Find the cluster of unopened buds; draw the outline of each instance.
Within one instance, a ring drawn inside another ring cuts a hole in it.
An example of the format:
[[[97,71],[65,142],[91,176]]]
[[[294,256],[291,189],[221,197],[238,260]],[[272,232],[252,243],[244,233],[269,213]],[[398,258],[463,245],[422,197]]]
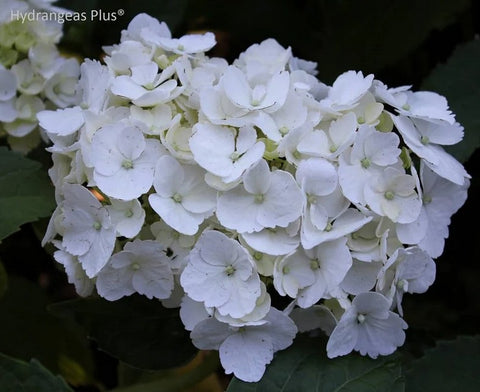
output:
[[[49,148],[54,164],[49,173],[56,188],[57,206],[43,241],[56,245],[55,259],[62,264],[80,296],[96,293],[111,302],[134,293],[162,301],[165,307],[179,307],[180,316],[196,348],[219,350],[223,369],[246,381],[259,381],[275,352],[291,345],[297,333],[321,328],[329,337],[326,354],[331,358],[357,351],[373,358],[391,353],[404,343],[407,325],[402,318],[402,298],[405,293],[423,293],[435,281],[435,259],[442,254],[451,217],[466,200],[469,177],[464,167],[441,147],[461,141],[464,129],[455,120],[445,98],[433,92],[412,92],[409,86],[389,88],[373,76],[351,71],[341,74],[330,87],[316,79],[316,64],[295,57],[272,38],[251,46],[230,65],[223,59],[205,55],[216,43],[212,32],[173,38],[166,24],[141,13],[123,30],[120,43],[107,48],[104,62],[84,60],[78,85],[82,104],[64,109],[41,111],[37,118],[53,144]]]
[[[36,115],[39,111],[66,107],[78,104],[81,98],[76,89],[80,72],[79,62],[75,59],[62,56],[59,52],[57,45],[62,36],[62,25],[56,21],[41,18],[30,20],[21,16],[33,12],[56,13],[69,11],[52,6],[53,0],[1,0],[0,19],[0,135],[6,136],[12,149],[27,153],[41,143],[41,136]]]

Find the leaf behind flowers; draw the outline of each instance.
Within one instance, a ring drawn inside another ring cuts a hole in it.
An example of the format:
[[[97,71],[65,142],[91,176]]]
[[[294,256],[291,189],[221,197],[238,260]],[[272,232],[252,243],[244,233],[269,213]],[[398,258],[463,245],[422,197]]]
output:
[[[89,338],[97,342],[99,348],[116,358],[134,367],[144,369],[155,370],[169,368],[184,364],[193,358],[197,350],[190,342],[189,333],[184,328],[178,314],[178,309],[167,309],[157,300],[150,300],[138,295],[134,295],[112,302],[107,301],[101,298],[92,298],[72,300],[51,305],[49,309],[53,314],[70,318],[82,326],[87,331]]]
[[[276,355],[273,361],[268,367],[262,380],[256,383],[247,383],[234,378],[228,387],[227,392],[300,392],[306,391],[311,392],[404,392],[404,381],[401,375],[401,364],[397,356],[380,357],[375,360],[355,354],[328,360],[326,355],[325,340],[317,338],[298,337],[292,346]]]

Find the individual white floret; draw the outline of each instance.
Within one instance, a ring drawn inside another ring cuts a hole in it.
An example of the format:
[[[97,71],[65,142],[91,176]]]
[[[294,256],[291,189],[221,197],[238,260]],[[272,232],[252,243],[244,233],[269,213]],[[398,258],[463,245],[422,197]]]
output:
[[[309,159],[300,161],[296,173],[296,180],[305,194],[305,199],[302,217],[302,232],[304,237],[309,237],[309,230],[320,231],[325,229],[330,218],[336,217],[348,208],[349,203],[342,195],[338,186],[338,179],[336,169],[331,163],[324,159],[316,158]]]
[[[55,74],[50,78],[46,82],[44,90],[45,96],[59,108],[63,108],[80,103],[80,91],[78,87],[80,72],[80,67],[76,59],[65,59],[56,70]]]
[[[352,147],[340,156],[338,170],[339,180],[344,194],[351,202],[366,205],[364,194],[365,185],[373,178],[382,173],[385,167],[392,165],[400,166],[399,156],[401,151],[398,147],[400,142],[399,138],[394,132],[386,133],[376,131],[372,126],[361,126],[358,131],[355,141]]]
[[[193,128],[193,134],[189,141],[190,148],[197,163],[211,173],[222,178],[225,183],[229,183],[235,181],[241,177],[245,171],[256,163],[262,158],[265,148],[265,144],[257,140],[257,135],[254,127],[243,127],[238,130],[231,128],[217,125],[197,123]]]
[[[151,38],[151,42],[163,49],[180,55],[185,54],[195,54],[209,51],[216,44],[215,35],[210,32],[202,34],[188,34],[178,38],[170,38],[163,36],[154,36]]]
[[[352,265],[352,258],[346,243],[346,237],[323,243],[312,249],[297,253],[297,257],[302,258],[304,262],[308,264],[315,279],[314,283],[300,290],[297,296],[297,304],[303,308],[307,308],[317,303],[320,299],[329,297],[331,291],[333,292],[343,280]]]
[[[250,233],[242,233],[241,238],[250,246],[257,251],[260,252],[275,256],[284,255],[294,251],[299,245],[300,241],[299,231],[300,225],[300,220],[296,220],[284,228],[282,227],[265,228],[259,231]]]
[[[292,298],[297,298],[300,289],[310,286],[315,282],[315,277],[310,266],[309,260],[307,256],[303,257],[304,251],[301,247],[289,255],[279,258],[275,261],[274,270],[273,269],[274,286],[277,292],[282,296],[288,295]]]
[[[415,189],[416,185],[414,177],[406,174],[403,171],[393,167],[387,167],[381,175],[371,178],[364,191],[365,200],[372,211],[379,215],[387,217],[394,222],[403,223],[410,223],[416,220],[420,213],[422,203]]]
[[[160,22],[156,19],[145,13],[140,13],[131,20],[126,30],[122,30],[121,35],[121,42],[130,40],[135,41],[141,41],[145,43],[151,43],[151,36],[171,38],[171,32],[165,22]]]
[[[93,177],[100,190],[109,196],[123,200],[131,200],[139,197],[150,189],[153,183],[155,167],[158,158],[167,152],[156,139],[146,139],[139,128],[120,124],[103,126],[94,134],[90,148],[93,168]]]
[[[330,110],[337,111],[344,111],[353,108],[366,93],[370,88],[372,84],[374,76],[370,74],[364,77],[362,72],[348,71],[338,76],[328,93],[328,97],[321,101],[322,105]]]
[[[52,138],[58,135],[59,136],[66,136],[71,135],[78,131],[83,126],[85,122],[84,114],[81,108],[77,106],[70,108],[51,110],[44,110],[37,113],[37,117],[39,124],[47,133]]]
[[[95,113],[99,113],[106,109],[110,99],[109,88],[112,78],[111,72],[108,67],[95,60],[86,59],[80,66],[80,75],[79,88],[82,94],[81,107]]]
[[[160,242],[166,248],[166,255],[170,258],[172,271],[177,275],[181,273],[188,262],[188,256],[197,239],[195,235],[185,235],[175,230],[163,221],[155,222],[149,227],[156,240]]]
[[[339,215],[329,218],[326,226],[322,229],[317,228],[311,218],[307,216],[307,218],[302,220],[301,235],[301,240],[302,246],[306,249],[310,249],[324,242],[336,240],[357,230],[369,222],[372,218],[371,216],[367,216],[353,208],[341,209],[342,212]],[[336,196],[334,200],[338,198]]]
[[[154,211],[171,227],[182,234],[191,235],[195,234],[198,230],[198,226],[209,216],[213,213],[216,203],[217,192],[208,186],[203,179],[205,172],[199,166],[185,165],[183,166],[171,156],[166,155],[158,159],[155,173],[154,186],[156,193],[149,195],[149,202]]]
[[[15,74],[17,82],[17,88],[19,92],[30,95],[34,95],[38,94],[43,90],[45,83],[45,79],[33,69],[31,63],[28,59],[24,59],[11,67],[11,71]],[[4,89],[9,87],[14,79],[8,81],[2,80],[2,86],[4,82],[5,84]],[[3,100],[1,96],[0,100]]]
[[[181,93],[182,88],[178,86],[177,81],[171,78],[175,69],[171,68],[159,73],[158,65],[152,61],[148,63],[131,67],[131,76],[125,75],[120,75],[113,79],[111,86],[111,90],[113,94],[130,99],[133,104],[142,107],[149,107],[170,101],[177,97]]]
[[[367,355],[374,359],[379,355],[388,355],[394,352],[398,346],[404,345],[405,337],[404,329],[408,328],[404,320],[394,313],[389,310],[391,302],[380,293],[372,292],[358,294],[353,300],[350,308],[345,311],[329,338],[327,345],[327,357],[332,358],[349,354],[352,350],[359,351],[361,355]]]
[[[262,110],[271,113],[281,108],[285,102],[289,89],[289,73],[285,71],[280,72],[260,80],[251,81],[247,80],[245,73],[234,66],[229,66],[225,72],[221,80],[226,95],[233,104],[238,107],[249,111]]]
[[[188,295],[184,295],[181,302],[181,306],[179,311],[179,315],[181,320],[184,325],[186,330],[192,331],[198,323],[212,316],[214,309],[212,308],[206,308],[203,302],[196,301],[190,298]]]
[[[188,263],[181,276],[180,282],[187,295],[197,301],[204,302],[206,307],[215,307],[220,314],[240,318],[252,312],[261,293],[260,280],[250,255],[238,242],[217,231],[208,230],[203,232],[190,254]]]
[[[15,100],[16,118],[13,122],[5,123],[2,125],[8,134],[17,137],[23,137],[31,133],[37,126],[37,121],[36,114],[44,109],[45,109],[45,103],[37,96],[33,96],[22,94]]]
[[[446,125],[430,124],[426,121],[414,120],[404,116],[393,116],[393,120],[408,147],[417,155],[422,158],[427,166],[439,175],[459,185],[463,185],[466,178],[470,178],[461,163],[442,149],[441,144],[449,144],[460,139],[463,134],[463,128],[457,124]]]
[[[63,221],[62,219],[63,233],[63,238],[62,245],[67,252],[78,257],[78,259],[89,278],[95,277],[108,261],[115,245],[115,228],[111,221],[108,211],[95,197],[92,193],[81,185],[73,184],[64,184],[63,189],[64,200],[62,203]]]
[[[364,262],[378,261],[385,263],[389,255],[393,254],[395,250],[402,246],[402,242],[400,242],[396,234],[395,228],[398,228],[399,224],[392,223],[388,218],[379,216],[374,214],[371,221],[366,224],[356,231],[349,234],[347,243],[351,251],[353,257]]]
[[[117,200],[112,198],[110,199],[111,205],[107,206],[112,222],[115,226],[116,230],[118,236],[123,236],[127,238],[133,238],[139,233],[145,220],[145,212],[137,198],[130,201]]]
[[[173,118],[172,107],[167,104],[160,104],[150,108],[141,108],[137,106],[130,106],[130,116],[131,120],[141,122],[145,126],[143,132],[148,135],[160,135],[167,130],[173,125]],[[165,143],[162,139],[162,143],[165,144]]]
[[[234,65],[244,71],[249,80],[253,80],[260,76],[261,78],[265,75],[273,75],[285,70],[287,64],[291,58],[292,54],[290,48],[284,49],[275,39],[269,38],[258,44],[253,44],[234,61]]]
[[[247,325],[239,327],[232,327],[213,318],[206,319],[198,323],[190,335],[195,346],[200,349],[219,349],[221,363],[227,374],[233,373],[238,378],[247,382],[255,382],[261,379],[265,371],[265,366],[271,362],[274,353],[290,346],[297,332],[294,322],[286,315],[272,307],[264,320],[264,324],[258,325]]]
[[[68,279],[68,282],[74,285],[77,294],[82,297],[87,297],[92,294],[95,285],[95,281],[87,276],[82,266],[77,257],[70,254],[61,248],[63,248],[60,241],[52,241],[59,250],[55,251],[53,255],[55,260],[59,263],[63,265]]]
[[[152,61],[153,51],[151,47],[145,45],[138,41],[130,40],[121,42],[123,43],[109,47],[104,47],[104,51],[109,55],[105,57],[105,62],[108,66],[109,71],[114,75],[129,74],[131,68],[137,66],[148,64]]]
[[[410,86],[405,86],[389,89],[386,85],[379,81],[375,80],[372,87],[373,94],[380,100],[394,107],[400,115],[422,119],[436,123],[440,123],[444,121],[452,125],[455,121],[455,117],[449,109],[447,100],[442,96],[434,92],[426,91],[420,91],[414,92],[410,91]]]
[[[467,179],[463,185],[459,186],[444,179],[438,176],[431,170],[423,165],[420,166],[420,175],[422,186],[422,197],[423,207],[422,209],[425,213],[425,217],[428,222],[425,235],[418,244],[420,248],[425,250],[433,258],[440,256],[443,252],[445,241],[449,234],[448,228],[451,216],[464,204],[467,198],[467,191],[471,181]],[[399,229],[396,230],[400,233]]]
[[[150,299],[154,298],[165,299],[169,297],[173,289],[174,284],[173,279],[173,274],[170,267],[170,261],[163,251],[164,247],[160,243],[150,240],[136,240],[132,242],[127,242],[123,250],[113,255],[107,264],[97,276],[96,285],[98,293],[107,300],[114,301],[126,296],[128,296],[136,292],[145,296]]]
[[[328,336],[329,336],[337,324],[337,320],[330,309],[324,305],[313,305],[312,307],[304,309],[302,308],[295,308],[290,312],[289,316],[295,323],[300,333],[314,330],[320,328]]]
[[[357,259],[354,259],[351,267],[340,284],[340,287],[346,292],[350,294],[357,295],[372,290],[375,286],[380,271],[384,265],[382,261],[361,261]]]
[[[260,325],[264,323],[263,319],[267,316],[271,308],[271,299],[270,295],[267,291],[265,284],[260,281],[261,293],[256,302],[256,305],[253,311],[240,318],[235,318],[229,315],[223,315],[215,310],[212,315],[218,320],[224,323],[226,323],[233,327],[241,327],[247,324],[250,325]]]
[[[434,283],[436,272],[436,265],[432,258],[424,251],[417,247],[406,248],[400,248],[390,257],[385,265],[379,273],[377,287],[377,291],[379,291],[392,301],[392,308],[397,308],[400,315],[404,315],[401,304],[404,293],[424,293]]]
[[[237,187],[220,195],[218,199],[217,210],[217,216],[221,224],[228,228],[236,230],[241,233],[259,231],[266,227],[271,228],[276,226],[285,227],[300,216],[303,204],[302,192],[290,173],[280,170],[270,172],[268,165],[265,160],[260,160],[257,164],[246,171],[243,178],[244,182],[242,186]]]
[[[355,138],[357,128],[358,126],[355,114],[350,112],[329,124],[327,129],[315,129],[307,133],[298,144],[297,148],[299,152],[309,156],[326,158],[334,161],[345,149],[351,145]]]

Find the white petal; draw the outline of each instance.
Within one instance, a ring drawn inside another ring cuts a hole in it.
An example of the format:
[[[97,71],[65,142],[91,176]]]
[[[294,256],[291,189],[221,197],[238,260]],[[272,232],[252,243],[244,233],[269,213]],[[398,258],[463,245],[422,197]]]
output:
[[[72,107],[74,108],[59,109],[55,111],[46,110],[38,113],[37,117],[39,121],[39,125],[48,132],[56,135],[65,136],[72,134],[78,130],[84,123],[83,110],[79,107]]]

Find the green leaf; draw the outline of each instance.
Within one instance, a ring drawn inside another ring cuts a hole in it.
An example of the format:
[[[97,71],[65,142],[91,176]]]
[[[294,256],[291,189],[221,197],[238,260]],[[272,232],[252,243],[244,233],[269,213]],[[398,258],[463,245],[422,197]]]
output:
[[[453,341],[442,341],[438,342],[437,346],[427,351],[424,356],[412,363],[411,368],[406,374],[406,390],[409,392],[449,392],[453,391],[470,392],[475,392],[480,390],[480,379],[479,375],[480,363],[480,336],[470,337],[470,336],[459,337]]]
[[[234,378],[228,387],[227,392],[344,392],[404,392],[404,383],[401,374],[401,365],[397,356],[381,357],[375,360],[355,354],[333,359],[327,359],[324,339],[315,339],[301,336],[297,338],[293,345],[286,350],[277,353],[273,361],[268,367],[262,379],[257,383],[247,383]]]
[[[51,313],[61,316],[70,317],[85,328],[89,337],[97,342],[99,348],[129,365],[143,369],[153,370],[174,367],[185,363],[192,359],[196,351],[189,338],[189,334],[185,329],[178,315],[178,309],[170,309],[163,307],[160,301],[147,299],[142,296],[134,295],[114,302],[110,302],[100,298],[81,299],[59,303],[50,306]]]
[[[37,285],[25,279],[10,275],[8,291],[0,300],[0,348],[3,353],[23,360],[29,360],[35,357],[50,370],[61,374],[71,383],[77,385],[85,385],[93,380],[93,362],[87,340],[83,336],[82,331],[73,323],[66,320],[60,320],[47,312],[48,298],[43,290]]]
[[[17,231],[22,224],[29,222],[35,221],[39,218],[49,216],[55,207],[54,191],[46,172],[38,162],[29,159],[4,147],[0,147],[0,240]]]
[[[55,376],[42,366],[37,360],[33,359],[29,363],[22,361],[0,354],[0,391],[5,392],[72,392],[72,390],[60,376]]]
[[[480,116],[478,116],[478,107],[480,100],[480,90],[478,86],[480,85],[480,40],[475,40],[459,46],[446,63],[439,66],[429,75],[422,85],[422,89],[434,91],[445,96],[449,103],[451,109],[456,115],[456,119],[465,127],[465,136],[463,141],[446,149],[458,159],[463,162],[467,161],[471,155],[480,145]]]

